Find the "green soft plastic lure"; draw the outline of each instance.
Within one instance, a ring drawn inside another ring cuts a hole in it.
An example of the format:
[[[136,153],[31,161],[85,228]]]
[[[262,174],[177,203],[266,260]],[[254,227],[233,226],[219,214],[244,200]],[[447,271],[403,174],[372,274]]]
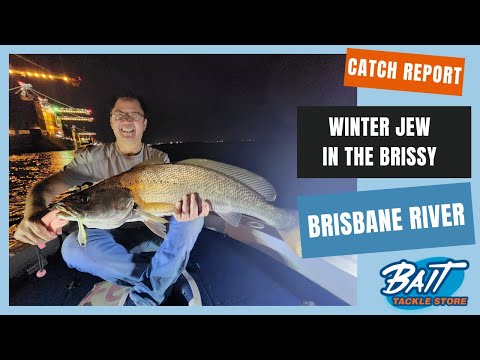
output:
[[[87,238],[85,228],[81,219],[82,218],[77,218],[77,219],[79,230],[77,238],[77,240],[80,246],[84,247],[86,246]]]

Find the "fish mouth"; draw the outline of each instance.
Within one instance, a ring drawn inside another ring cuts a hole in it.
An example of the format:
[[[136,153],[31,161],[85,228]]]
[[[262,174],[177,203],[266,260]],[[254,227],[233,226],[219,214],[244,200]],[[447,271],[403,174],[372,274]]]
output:
[[[60,210],[60,211],[56,216],[61,219],[68,220],[77,220],[78,218],[78,213],[74,210],[63,203],[57,203],[55,206],[56,209]]]

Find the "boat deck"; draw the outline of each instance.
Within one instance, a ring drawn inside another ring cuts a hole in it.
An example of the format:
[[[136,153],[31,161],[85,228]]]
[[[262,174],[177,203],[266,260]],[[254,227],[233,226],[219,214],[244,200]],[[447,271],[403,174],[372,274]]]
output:
[[[229,306],[253,306],[271,305],[275,306],[350,305],[302,275],[262,252],[216,231],[203,229],[191,254],[187,270],[197,283],[202,299],[202,305]],[[34,275],[24,275],[10,280],[10,306],[76,306],[97,282],[103,281],[100,278],[68,268],[61,256],[60,251],[56,252],[48,257],[47,274],[42,278],[38,278]],[[185,282],[179,279],[165,305],[187,305],[184,288]]]

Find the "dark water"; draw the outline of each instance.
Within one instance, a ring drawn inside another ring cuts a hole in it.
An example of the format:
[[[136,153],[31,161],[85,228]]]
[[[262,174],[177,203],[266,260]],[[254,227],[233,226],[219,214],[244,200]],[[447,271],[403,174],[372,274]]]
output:
[[[260,143],[256,142],[206,143],[190,143],[161,145],[155,146],[168,154],[172,162],[178,161],[188,158],[205,158],[224,162],[248,169],[262,176],[272,183],[278,193],[275,205],[280,207],[291,208],[297,208],[297,196],[302,195],[312,195],[341,192],[356,191],[356,179],[297,179],[296,174],[296,147],[295,143],[284,138],[280,141],[274,139]],[[10,173],[10,189],[9,202],[10,224],[10,248],[14,245],[12,236],[16,225],[23,217],[26,194],[34,183],[58,171],[72,160],[74,151],[63,151],[13,155],[9,157]]]
[[[23,217],[26,196],[30,188],[37,182],[60,170],[73,159],[73,150],[24,154],[20,155],[13,155],[9,156],[9,219],[10,229],[9,233],[10,247],[14,244],[13,235],[17,224]]]

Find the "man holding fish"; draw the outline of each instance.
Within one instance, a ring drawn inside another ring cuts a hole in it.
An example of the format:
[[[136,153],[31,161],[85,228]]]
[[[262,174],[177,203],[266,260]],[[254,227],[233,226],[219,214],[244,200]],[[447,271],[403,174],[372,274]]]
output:
[[[123,224],[126,219],[116,219],[113,213],[107,217],[109,209],[105,208],[102,219],[86,218],[73,211],[59,206],[52,212],[46,207],[53,201],[54,197],[77,185],[87,182],[98,182],[118,175],[147,160],[154,159],[157,164],[170,163],[168,155],[143,143],[142,138],[148,122],[145,113],[145,106],[142,99],[132,94],[115,98],[111,108],[110,125],[116,138],[115,142],[91,148],[77,154],[73,160],[60,172],[49,177],[34,185],[27,195],[24,216],[15,233],[15,239],[35,246],[54,239],[61,233],[61,228],[67,221],[54,218],[56,214],[63,211],[65,219],[78,221],[80,233],[76,231],[68,235],[63,242],[61,251],[64,259],[68,266],[100,277],[113,284],[126,285],[130,288],[118,305],[137,305],[154,306],[159,305],[165,300],[166,292],[176,281],[187,265],[190,253],[203,226],[205,217],[211,211],[209,201],[202,201],[197,193],[186,193],[164,214],[174,215],[170,218],[168,233],[161,217],[154,216],[152,211],[146,212],[138,212],[139,219],[131,218],[127,221],[141,220],[156,234],[167,234],[159,248],[157,244],[159,239],[152,234],[152,239],[146,237],[144,242],[129,251],[115,240],[120,231],[108,231]],[[154,254],[151,259],[134,253],[142,251]],[[84,195],[79,201],[87,203],[90,199]],[[121,210],[122,205],[115,203],[116,210]],[[83,221],[89,228],[84,230]],[[45,219],[50,219],[49,224],[44,223]],[[58,223],[58,228],[50,225]],[[120,196],[122,191],[116,191]]]

